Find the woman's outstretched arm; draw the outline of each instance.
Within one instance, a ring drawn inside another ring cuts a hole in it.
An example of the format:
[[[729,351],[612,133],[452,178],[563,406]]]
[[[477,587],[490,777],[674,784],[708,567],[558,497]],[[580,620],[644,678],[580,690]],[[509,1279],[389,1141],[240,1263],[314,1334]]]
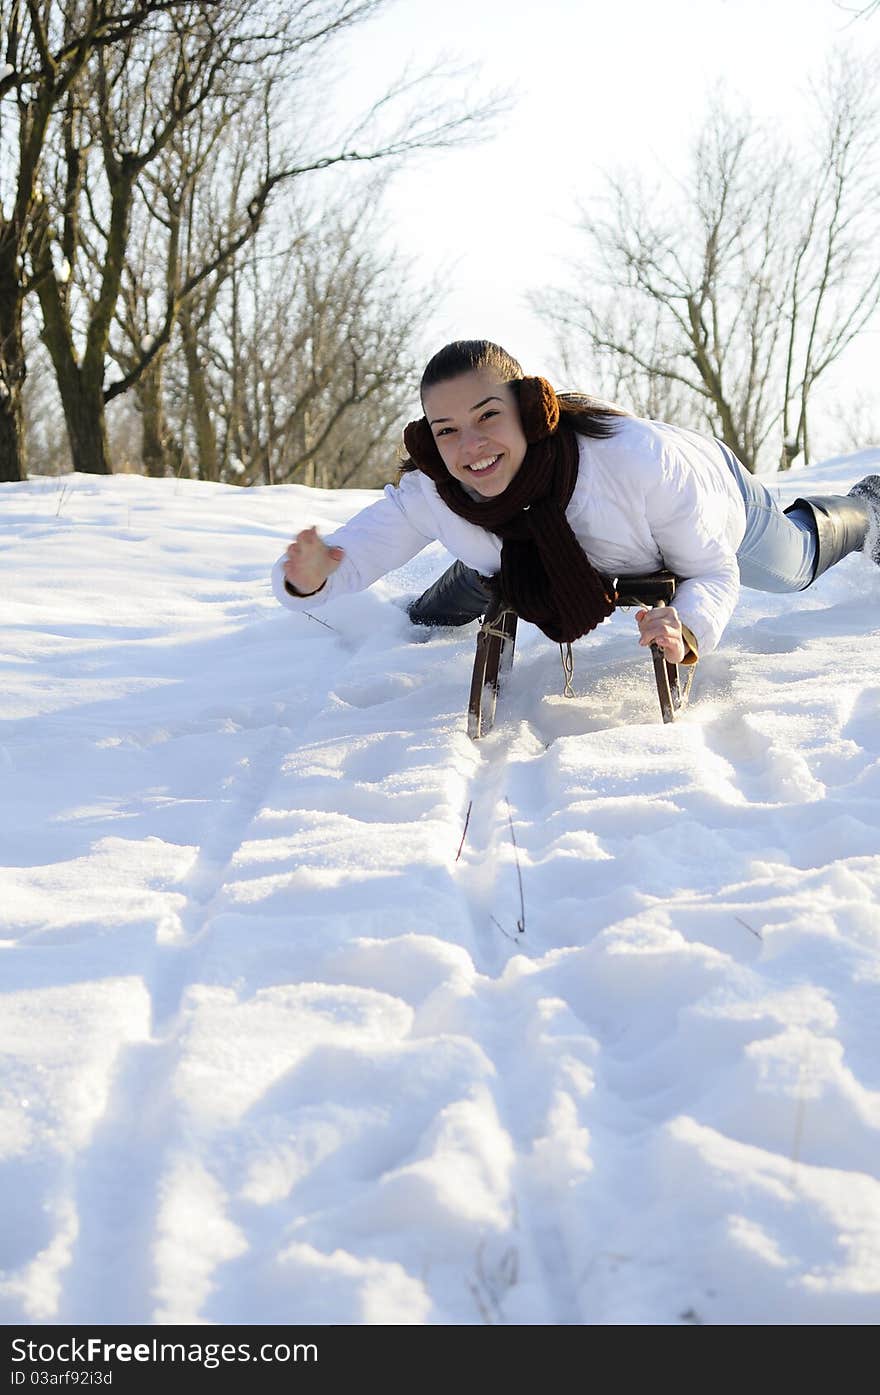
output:
[[[300,530],[273,568],[272,583],[275,596],[286,608],[301,611],[344,595],[364,590],[380,577],[404,564],[435,539],[417,480],[410,485],[405,478],[400,487],[388,486],[382,497],[335,530],[324,541],[313,526]]]

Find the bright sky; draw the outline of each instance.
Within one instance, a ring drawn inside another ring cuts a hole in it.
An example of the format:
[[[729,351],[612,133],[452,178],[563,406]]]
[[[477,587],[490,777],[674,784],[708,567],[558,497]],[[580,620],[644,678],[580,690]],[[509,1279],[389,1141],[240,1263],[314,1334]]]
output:
[[[471,97],[502,87],[512,90],[516,103],[490,140],[473,148],[423,158],[405,174],[389,198],[395,242],[430,273],[445,269],[434,323],[426,328],[426,353],[454,337],[489,337],[502,343],[532,371],[553,370],[552,334],[524,302],[524,291],[565,280],[565,259],[576,246],[571,229],[577,203],[601,187],[600,170],[625,164],[674,169],[683,161],[710,94],[722,83],[731,97],[742,96],[757,113],[796,124],[805,86],[835,43],[880,44],[880,20],[856,20],[832,0],[557,0],[527,5],[511,0],[400,0],[378,20],[354,34],[344,100],[362,101],[408,64],[422,69],[444,52],[480,66]]]

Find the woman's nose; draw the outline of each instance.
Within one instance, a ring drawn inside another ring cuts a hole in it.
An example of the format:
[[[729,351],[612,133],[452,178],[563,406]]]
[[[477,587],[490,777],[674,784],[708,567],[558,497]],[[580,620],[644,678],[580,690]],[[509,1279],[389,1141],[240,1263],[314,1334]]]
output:
[[[462,430],[459,438],[462,449],[466,451],[470,451],[485,444],[486,437],[480,428],[465,427]]]

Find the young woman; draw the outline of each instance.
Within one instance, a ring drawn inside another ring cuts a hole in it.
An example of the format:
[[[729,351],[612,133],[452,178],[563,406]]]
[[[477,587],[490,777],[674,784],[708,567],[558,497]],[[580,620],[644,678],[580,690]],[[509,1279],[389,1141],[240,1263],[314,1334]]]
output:
[[[658,643],[671,662],[692,662],[715,647],[736,605],[740,585],[776,593],[804,589],[842,557],[864,547],[870,531],[874,561],[880,565],[880,476],[868,476],[846,495],[800,498],[784,512],[722,442],[671,425],[640,419],[590,398],[556,394],[545,379],[524,377],[520,365],[500,347],[486,341],[458,341],[443,348],[427,365],[420,384],[424,416],[407,427],[403,437],[409,455],[398,484],[323,542],[313,527],[301,531],[274,568],[273,585],[278,601],[293,610],[306,610],[366,587],[437,539],[459,560],[408,609],[414,624],[461,625],[483,614],[496,594],[556,642],[570,642],[587,633],[613,612],[615,576],[668,569],[681,579],[673,606],[636,612],[640,644]]]

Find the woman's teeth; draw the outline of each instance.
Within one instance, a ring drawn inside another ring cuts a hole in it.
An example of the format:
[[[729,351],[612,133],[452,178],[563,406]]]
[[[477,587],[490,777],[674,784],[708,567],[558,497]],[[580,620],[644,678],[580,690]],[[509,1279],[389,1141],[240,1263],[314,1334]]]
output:
[[[500,454],[479,461],[466,467],[472,472],[481,472],[487,469],[496,463],[500,458]]]

